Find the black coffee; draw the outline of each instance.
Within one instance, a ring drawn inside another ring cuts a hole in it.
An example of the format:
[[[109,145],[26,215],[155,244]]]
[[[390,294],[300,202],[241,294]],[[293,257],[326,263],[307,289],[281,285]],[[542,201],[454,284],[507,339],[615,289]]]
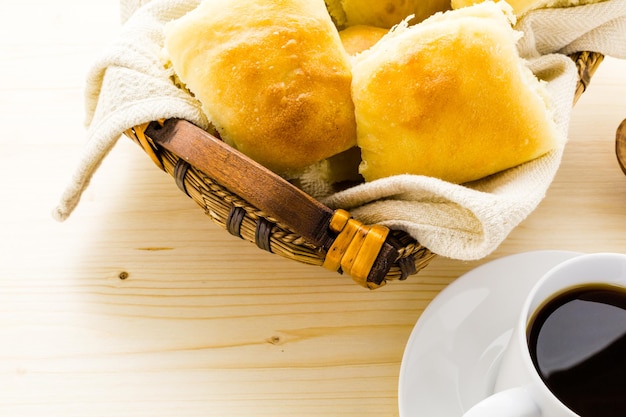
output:
[[[589,285],[568,290],[554,298],[541,307],[531,321],[528,328],[528,341],[533,362],[541,377],[555,396],[576,413],[584,417],[626,416],[626,289],[607,285]]]

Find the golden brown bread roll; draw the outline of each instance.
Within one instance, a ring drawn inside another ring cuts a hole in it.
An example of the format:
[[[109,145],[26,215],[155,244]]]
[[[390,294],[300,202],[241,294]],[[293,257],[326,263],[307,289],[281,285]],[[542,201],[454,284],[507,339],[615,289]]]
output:
[[[341,30],[339,33],[340,38],[344,47],[349,55],[355,55],[363,51],[368,49],[378,42],[384,35],[388,33],[388,29],[371,26],[363,25],[357,25]]]
[[[437,12],[450,9],[450,0],[326,0],[327,7],[337,26],[341,28],[358,25],[364,25],[375,26],[383,28],[390,28],[399,23],[410,15],[416,16],[410,23],[417,23]]]
[[[550,114],[548,98],[543,85],[534,76],[519,57],[516,47],[517,33],[511,27],[511,6],[488,2],[436,15],[412,27],[400,27],[385,37],[373,47],[355,58],[353,68],[353,92],[357,121],[357,140],[362,152],[361,174],[369,181],[386,176],[406,173],[430,176],[456,183],[472,181],[541,156],[556,146],[559,136]]]
[[[542,8],[561,7],[567,7],[593,3],[596,3],[605,0],[506,0],[513,8],[514,12],[517,16],[521,16],[531,10]],[[451,4],[454,9],[465,7],[484,1],[485,0],[451,0]]]
[[[201,103],[205,112],[224,140],[255,160],[283,176],[292,177],[311,164],[355,146],[356,128],[350,90],[351,78],[349,58],[322,0],[205,0],[193,11],[166,26],[165,47],[176,73]]]

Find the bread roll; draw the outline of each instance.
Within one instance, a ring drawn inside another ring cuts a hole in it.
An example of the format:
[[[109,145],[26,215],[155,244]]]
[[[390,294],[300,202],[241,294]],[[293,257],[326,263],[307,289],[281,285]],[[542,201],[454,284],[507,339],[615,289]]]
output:
[[[514,12],[517,16],[521,16],[531,10],[543,8],[567,7],[600,2],[604,0],[506,0],[513,8]],[[454,9],[465,7],[484,1],[482,0],[451,0],[451,4]]]
[[[410,15],[415,16],[411,23],[415,23],[421,21],[437,12],[450,9],[450,0],[325,0],[330,13],[338,27],[342,28],[359,25],[366,25],[384,28],[390,28],[399,23]]]
[[[322,0],[205,0],[194,10],[166,26],[165,46],[175,72],[201,103],[210,121],[215,125],[223,140],[272,170],[286,177],[296,176],[307,166],[356,145],[356,129],[351,92],[351,75],[349,58]]]
[[[397,28],[371,48],[356,57],[353,67],[353,96],[357,120],[357,141],[362,153],[361,173],[367,181],[388,176],[407,173],[435,177],[455,183],[463,183],[481,178],[541,156],[556,146],[560,137],[550,113],[548,97],[543,84],[537,80],[519,57],[516,47],[518,33],[511,28],[511,8],[505,3],[486,2],[481,4],[436,15],[415,26]]]
[[[378,42],[384,35],[388,33],[387,29],[372,26],[362,25],[349,27],[339,32],[340,38],[345,49],[349,55],[353,56],[363,51],[368,49]]]

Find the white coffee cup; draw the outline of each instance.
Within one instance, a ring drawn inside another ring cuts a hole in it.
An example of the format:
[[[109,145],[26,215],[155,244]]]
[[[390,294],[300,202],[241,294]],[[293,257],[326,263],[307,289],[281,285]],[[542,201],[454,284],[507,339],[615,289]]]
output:
[[[546,273],[531,290],[524,303],[518,319],[514,326],[511,338],[503,354],[500,367],[497,373],[494,394],[481,401],[464,414],[464,417],[571,417],[579,416],[556,397],[544,382],[533,363],[527,337],[529,323],[538,309],[551,299],[569,289],[581,286],[603,284],[626,289],[626,254],[600,253],[579,256],[563,262]],[[626,415],[626,409],[622,409],[614,415]]]

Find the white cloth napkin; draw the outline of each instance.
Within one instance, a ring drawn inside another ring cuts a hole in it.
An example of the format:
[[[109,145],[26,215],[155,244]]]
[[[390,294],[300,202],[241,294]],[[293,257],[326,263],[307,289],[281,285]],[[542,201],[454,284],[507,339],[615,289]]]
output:
[[[495,250],[514,228],[532,212],[542,200],[559,166],[563,151],[562,147],[539,159],[471,184],[457,185],[426,177],[405,175],[387,178],[360,185],[325,198],[324,202],[332,208],[347,208],[354,217],[366,223],[381,223],[393,228],[405,230],[433,252],[441,256],[464,260],[480,259]],[[163,25],[196,7],[202,0],[122,0],[123,31],[107,53],[92,67],[87,80],[86,101],[88,132],[85,152],[53,215],[59,220],[66,219],[78,203],[82,192],[102,160],[126,129],[149,121],[173,117],[186,119],[204,128],[210,126],[198,102],[174,86],[170,79],[173,73],[162,65]],[[520,54],[527,59],[532,70],[540,78],[546,80],[555,105],[557,122],[565,144],[577,77],[575,65],[565,54],[583,50],[589,50],[620,58],[626,58],[626,0],[608,0],[600,3],[564,9],[547,9],[530,12],[518,22],[517,28],[526,34],[519,43]]]
[[[119,35],[99,60],[93,64],[87,76],[85,94],[85,104],[87,132],[87,142],[81,158],[53,213],[53,217],[60,221],[67,219],[79,202],[80,198],[100,164],[125,130],[138,125],[163,118],[184,118],[203,128],[208,128],[209,124],[197,101],[174,85],[171,80],[172,71],[165,68],[162,53],[164,41],[163,28],[166,23],[183,15],[197,6],[201,0],[122,0],[121,5],[121,19],[125,22]]]

